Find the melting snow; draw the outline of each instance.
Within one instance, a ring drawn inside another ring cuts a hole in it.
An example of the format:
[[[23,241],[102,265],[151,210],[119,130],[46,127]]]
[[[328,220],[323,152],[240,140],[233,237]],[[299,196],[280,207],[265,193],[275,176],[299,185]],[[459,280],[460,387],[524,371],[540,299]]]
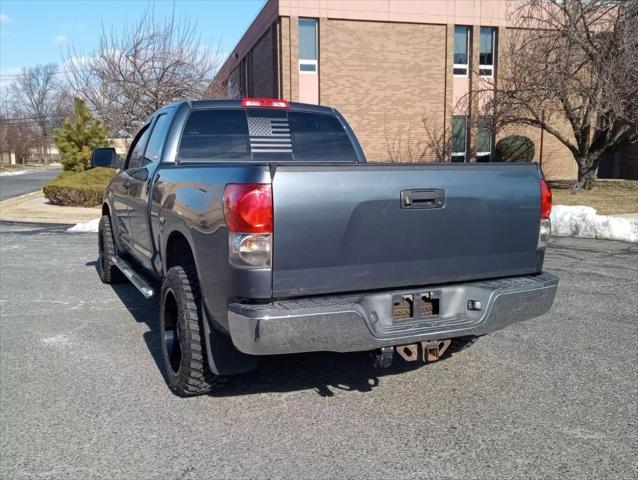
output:
[[[66,230],[67,232],[84,233],[88,232],[89,233],[98,233],[99,221],[101,219],[97,218],[85,223],[79,223],[71,227]]]
[[[551,218],[552,226],[552,235],[614,240],[630,242],[638,242],[638,219],[631,219],[612,216],[598,215],[594,208],[585,206],[571,206],[557,205],[552,208]]]
[[[0,176],[14,176],[26,174],[38,171],[40,171],[41,170],[29,169],[28,170],[8,171],[0,172]]]

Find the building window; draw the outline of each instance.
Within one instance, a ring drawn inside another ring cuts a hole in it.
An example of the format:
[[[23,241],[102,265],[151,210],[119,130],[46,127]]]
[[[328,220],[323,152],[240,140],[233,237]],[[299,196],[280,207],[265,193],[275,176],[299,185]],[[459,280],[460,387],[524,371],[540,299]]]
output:
[[[232,79],[229,79],[227,83],[227,94],[228,98],[237,98],[241,96],[240,91],[239,85],[238,85],[236,80]]]
[[[250,66],[251,62],[250,61],[251,52],[248,52],[241,62],[240,67],[240,92],[241,96],[252,96],[252,76]]]
[[[467,118],[463,116],[454,116],[452,119],[452,145],[451,162],[465,162],[467,146]]]
[[[455,26],[454,33],[454,59],[453,72],[455,76],[461,76],[465,77],[468,76],[469,68],[470,46],[470,27],[466,26]]]
[[[491,157],[493,132],[492,125],[492,117],[479,117],[478,121],[477,136],[477,162],[489,162]]]
[[[316,73],[318,70],[318,42],[317,29],[318,23],[317,19],[300,18],[299,21],[299,72],[304,73]]]
[[[479,67],[479,75],[483,77],[493,77],[494,75],[495,47],[496,49],[496,29],[489,27],[481,27],[480,32],[480,44]]]

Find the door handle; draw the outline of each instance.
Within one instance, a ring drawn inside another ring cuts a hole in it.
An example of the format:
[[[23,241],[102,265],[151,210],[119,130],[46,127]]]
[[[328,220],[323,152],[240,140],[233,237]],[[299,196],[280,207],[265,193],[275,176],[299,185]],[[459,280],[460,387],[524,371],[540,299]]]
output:
[[[401,208],[424,209],[442,208],[445,204],[445,191],[442,189],[416,189],[414,190],[405,190],[401,191]]]

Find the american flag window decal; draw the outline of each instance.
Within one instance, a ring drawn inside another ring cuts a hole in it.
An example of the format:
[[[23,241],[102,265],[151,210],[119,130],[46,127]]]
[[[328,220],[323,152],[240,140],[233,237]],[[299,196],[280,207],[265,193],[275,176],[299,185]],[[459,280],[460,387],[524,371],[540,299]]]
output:
[[[251,152],[254,153],[292,153],[292,148],[289,124],[287,118],[283,117],[278,118],[260,117],[247,117]]]

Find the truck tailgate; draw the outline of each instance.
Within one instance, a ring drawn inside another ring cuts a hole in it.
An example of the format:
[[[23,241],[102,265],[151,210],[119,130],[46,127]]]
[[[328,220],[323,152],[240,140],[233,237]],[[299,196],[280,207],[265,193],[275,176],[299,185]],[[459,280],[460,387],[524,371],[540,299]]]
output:
[[[273,179],[274,227],[273,264],[273,296],[280,297],[402,287],[531,273],[536,272],[540,211],[540,194],[537,165],[533,164],[501,164],[433,164],[301,165],[277,166]]]

